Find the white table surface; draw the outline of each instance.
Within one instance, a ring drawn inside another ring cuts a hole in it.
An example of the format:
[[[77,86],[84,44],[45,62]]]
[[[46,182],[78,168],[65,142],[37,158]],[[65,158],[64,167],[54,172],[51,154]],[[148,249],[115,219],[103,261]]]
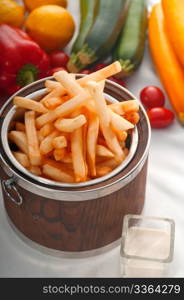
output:
[[[174,260],[170,277],[184,277],[184,185],[184,129],[176,121],[171,127],[160,130],[152,130],[152,135],[149,159],[148,177],[147,182],[146,202],[144,210],[144,215],[174,218],[176,224],[175,247]],[[6,218],[1,194],[0,197],[0,277],[119,277],[119,246],[104,254],[93,257],[81,259],[69,259],[57,258],[43,254],[38,251],[31,248],[20,239],[14,232],[9,225]],[[138,96],[141,89],[147,85],[154,85],[161,86],[160,82],[156,75],[147,48],[144,59],[141,66],[134,76],[127,81],[127,85],[131,92]],[[76,23],[78,23],[78,1],[74,0],[69,0],[69,9],[75,17]],[[169,107],[168,100],[166,106]],[[156,0],[148,1],[155,2]]]

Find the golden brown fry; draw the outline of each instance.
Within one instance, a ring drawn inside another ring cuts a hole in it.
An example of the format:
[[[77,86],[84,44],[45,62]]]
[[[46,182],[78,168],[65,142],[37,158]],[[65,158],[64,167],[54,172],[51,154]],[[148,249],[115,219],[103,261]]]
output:
[[[61,85],[59,82],[58,82],[51,80],[46,80],[45,83],[45,87],[50,91],[52,91],[59,87],[60,89]]]
[[[107,144],[110,150],[115,154],[115,158],[118,162],[122,161],[122,159],[124,156],[123,150],[121,148],[115,134],[112,130],[110,126],[110,116],[109,111],[100,86],[96,83],[92,81],[87,84],[89,91],[91,95],[94,99],[97,113],[99,117],[100,123],[100,127],[102,131]]]
[[[70,153],[66,153],[62,159],[60,160],[64,163],[67,164],[71,164],[72,162],[72,154]]]
[[[120,115],[124,115],[126,113],[134,112],[138,112],[139,110],[139,102],[136,100],[128,100],[126,101],[115,103],[108,105],[109,108],[116,113]]]
[[[133,129],[134,127],[134,125],[125,119],[121,116],[115,113],[109,109],[111,120],[111,125],[114,131],[116,132],[120,131],[121,134],[121,131],[126,131],[130,129]]]
[[[27,138],[25,133],[21,131],[11,131],[8,135],[9,140],[17,145],[17,146],[20,150],[26,154],[28,154],[28,149]]]
[[[66,149],[64,148],[60,148],[62,149],[54,149],[53,154],[55,160],[57,161],[61,161],[64,157],[66,153]]]
[[[106,166],[97,166],[96,169],[97,176],[100,177],[104,176],[111,172],[112,170],[110,167]]]
[[[49,123],[47,124],[45,124],[40,130],[40,134],[44,137],[45,137],[52,133],[55,129],[54,125]]]
[[[24,167],[27,168],[30,166],[29,158],[28,157],[25,153],[19,152],[12,152],[17,161]]]
[[[89,119],[88,125],[87,140],[87,159],[89,167],[89,171],[91,176],[96,176],[96,168],[95,164],[96,156],[96,149],[97,141],[99,130],[99,119],[97,115],[91,115]]]
[[[114,156],[114,155],[109,149],[102,145],[97,145],[96,148],[96,155],[99,156],[103,156],[109,158],[113,158]]]
[[[63,102],[61,97],[51,97],[53,98],[49,98],[45,100],[42,102],[46,108],[51,109],[51,110],[62,104]]]
[[[140,118],[139,114],[137,112],[134,112],[130,113],[125,114],[125,116],[124,116],[126,120],[127,120],[133,124],[137,124],[139,122]]]
[[[41,165],[41,161],[42,161],[39,147],[39,143],[36,129],[35,124],[35,112],[33,111],[28,111],[26,112],[25,113],[25,124],[26,132],[28,147],[28,154],[30,161],[31,165],[36,166],[37,166]]]
[[[16,122],[15,125],[16,132],[17,131],[21,131],[25,132],[25,125],[24,124],[20,122]]]
[[[79,128],[71,133],[71,144],[72,158],[74,171],[76,183],[77,182],[85,181],[86,179],[86,167],[84,158],[83,147],[82,128]]]
[[[52,179],[56,181],[68,183],[73,183],[74,181],[74,180],[73,176],[69,174],[69,171],[67,174],[67,172],[60,169],[52,166],[48,164],[44,164],[46,165],[43,165],[43,174],[44,174]]]
[[[53,139],[58,136],[59,136],[60,132],[59,134],[59,131],[56,130],[51,133],[51,134],[44,138],[40,145],[40,150],[41,154],[45,155],[52,151],[54,148],[53,143]]]
[[[71,77],[71,74],[70,74],[65,71],[60,71],[54,74],[55,79],[61,83],[63,87],[67,90],[70,96],[75,96],[83,92],[83,88],[80,85],[75,79]]]
[[[73,112],[84,104],[89,98],[87,93],[83,92],[84,93],[79,94],[56,108],[55,110],[51,111],[46,114],[44,114],[36,119],[36,124],[38,128],[40,128],[47,123],[51,123],[52,122],[59,117],[64,117],[68,115]]]
[[[78,117],[67,119],[62,119],[62,118],[57,120],[54,124],[57,129],[64,132],[72,132],[77,129],[84,125],[86,123],[86,119],[84,115],[82,114],[81,114],[77,116]]]
[[[24,97],[15,97],[13,101],[15,105],[16,105],[23,108],[35,111],[41,113],[47,113],[48,111],[41,103]]]
[[[40,102],[43,103],[47,100],[51,98],[56,97],[62,96],[66,94],[66,91],[61,85],[59,86],[56,88],[55,88],[49,93],[44,97],[42,99]]]
[[[94,81],[98,82],[114,75],[120,72],[122,68],[120,63],[117,61],[113,63],[104,68],[92,73],[81,78],[76,81],[82,86],[84,86],[90,81]]]
[[[42,172],[40,167],[36,166],[32,166],[28,168],[29,171],[35,175],[40,176],[42,175]]]
[[[119,164],[114,158],[110,159],[109,159],[97,164],[98,167],[104,167],[104,166],[108,167],[112,169],[116,168]],[[123,157],[122,162],[124,159]]]
[[[53,146],[55,149],[59,149],[67,147],[67,141],[65,136],[57,136],[59,137],[55,137],[52,141]]]

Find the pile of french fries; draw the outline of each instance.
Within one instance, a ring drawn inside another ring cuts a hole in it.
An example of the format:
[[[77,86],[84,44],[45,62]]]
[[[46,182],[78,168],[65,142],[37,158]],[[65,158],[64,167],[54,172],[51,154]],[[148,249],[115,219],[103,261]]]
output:
[[[45,85],[48,92],[39,102],[32,99],[21,97],[14,97],[14,104],[18,107],[25,108],[24,118],[24,122],[15,122],[15,128],[9,132],[9,142],[15,146],[17,150],[12,152],[14,156],[21,165],[32,173],[58,182],[73,183],[83,182],[106,175],[119,165],[125,158],[129,151],[126,147],[126,140],[128,135],[139,120],[139,103],[135,100],[113,103],[107,102],[104,96],[104,91],[105,79],[121,71],[121,67],[118,61],[105,68],[76,80],[74,74],[70,74],[64,71],[60,71],[54,74],[55,81],[46,80]]]

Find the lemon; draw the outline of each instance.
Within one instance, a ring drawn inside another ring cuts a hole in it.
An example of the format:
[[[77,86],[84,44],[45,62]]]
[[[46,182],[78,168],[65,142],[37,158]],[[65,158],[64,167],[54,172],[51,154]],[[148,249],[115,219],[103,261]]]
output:
[[[46,6],[41,6],[32,11],[28,17],[25,23],[26,30],[31,37],[44,49],[49,52],[55,50],[65,47],[72,37],[74,32],[75,26],[73,18],[71,14],[65,9],[59,6],[55,5],[44,5]]]
[[[21,27],[23,23],[24,19],[24,7],[19,5],[15,2],[11,0],[1,0],[0,3],[0,24],[6,24],[11,25],[17,27]]]
[[[67,0],[24,0],[25,5],[28,9],[29,10],[31,11],[36,8],[43,5],[57,5],[61,6],[65,8],[67,7]]]

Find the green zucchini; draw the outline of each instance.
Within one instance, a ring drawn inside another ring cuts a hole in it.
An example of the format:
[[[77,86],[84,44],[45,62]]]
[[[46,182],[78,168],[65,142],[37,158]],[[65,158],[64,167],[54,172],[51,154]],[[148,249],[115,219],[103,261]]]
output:
[[[80,0],[80,24],[79,33],[72,47],[72,53],[76,53],[81,50],[81,49],[88,34],[94,22],[96,16],[98,12],[98,0]]]
[[[69,71],[73,72],[73,71],[77,72],[101,58],[107,55],[112,49],[121,31],[129,4],[130,0],[98,0],[99,4],[98,12],[93,25],[86,38],[83,46],[78,52],[71,56],[68,66]]]
[[[113,60],[119,60],[122,67],[122,71],[116,77],[126,77],[131,75],[139,66],[142,60],[144,54],[145,42],[146,38],[147,20],[147,8],[145,0],[132,0],[128,12],[124,26],[121,33],[114,51]]]

